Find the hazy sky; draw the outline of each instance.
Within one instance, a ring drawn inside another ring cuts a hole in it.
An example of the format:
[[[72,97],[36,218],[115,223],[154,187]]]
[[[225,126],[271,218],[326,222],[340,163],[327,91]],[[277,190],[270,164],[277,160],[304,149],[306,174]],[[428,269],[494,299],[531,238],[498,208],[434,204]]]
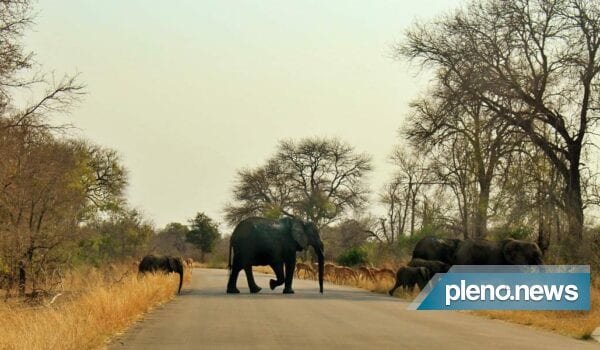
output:
[[[418,18],[427,19],[457,6],[458,0],[379,1],[120,1],[42,0],[36,3],[36,26],[26,39],[27,47],[35,52],[37,61],[58,75],[79,72],[89,94],[69,117],[83,135],[98,143],[117,149],[130,172],[129,201],[160,226],[172,221],[185,221],[200,210],[221,221],[223,206],[229,199],[237,168],[256,166],[272,155],[279,139],[312,136],[337,136],[374,157],[375,170],[369,180],[374,195],[393,172],[386,159],[398,140],[398,129],[407,112],[408,103],[424,85],[416,69],[391,57],[391,45],[402,39],[405,29]]]

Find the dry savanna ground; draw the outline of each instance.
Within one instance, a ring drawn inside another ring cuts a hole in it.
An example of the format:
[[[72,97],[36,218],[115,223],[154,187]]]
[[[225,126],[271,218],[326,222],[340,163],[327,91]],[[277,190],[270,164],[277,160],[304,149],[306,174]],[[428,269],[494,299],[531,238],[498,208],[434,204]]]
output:
[[[0,349],[92,349],[103,345],[110,336],[124,330],[144,313],[153,307],[171,299],[177,291],[178,275],[151,274],[138,278],[137,267],[132,264],[110,265],[106,269],[85,268],[72,271],[64,277],[62,287],[50,297],[37,300],[33,303],[10,299],[5,302],[0,301]],[[191,278],[187,272],[184,281]]]
[[[600,278],[595,278],[592,283],[591,296],[591,309],[589,312],[569,311],[477,311],[472,313],[478,315],[495,319],[498,319],[552,331],[568,336],[580,339],[589,339],[594,330],[600,326]],[[340,279],[326,274],[325,279],[334,283],[348,285],[364,289],[378,293],[387,293],[394,283],[390,278],[383,278],[372,280],[361,278]],[[418,294],[418,290],[416,287],[414,292],[407,292],[399,289],[393,294],[397,297],[408,300],[413,300]],[[302,273],[296,277],[313,279],[315,277]],[[258,268],[257,271],[262,272],[273,273],[269,268]]]

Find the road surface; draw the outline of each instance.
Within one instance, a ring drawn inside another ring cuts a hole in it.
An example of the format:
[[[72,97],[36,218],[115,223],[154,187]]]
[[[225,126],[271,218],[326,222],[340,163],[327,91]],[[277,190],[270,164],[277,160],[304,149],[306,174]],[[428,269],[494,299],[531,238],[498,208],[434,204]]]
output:
[[[295,295],[282,295],[280,286],[276,291],[267,290],[270,275],[255,273],[256,283],[264,289],[258,294],[249,294],[243,272],[239,276],[238,286],[242,294],[226,295],[227,270],[194,269],[192,283],[173,301],[153,311],[124,334],[113,339],[108,349],[359,349],[503,349],[541,349],[600,349],[600,344],[590,341],[581,341],[528,327],[477,317],[463,313],[442,311],[406,311],[407,303],[389,296],[371,293],[358,289],[327,284],[323,295],[319,295],[316,281],[295,279],[294,283]]]

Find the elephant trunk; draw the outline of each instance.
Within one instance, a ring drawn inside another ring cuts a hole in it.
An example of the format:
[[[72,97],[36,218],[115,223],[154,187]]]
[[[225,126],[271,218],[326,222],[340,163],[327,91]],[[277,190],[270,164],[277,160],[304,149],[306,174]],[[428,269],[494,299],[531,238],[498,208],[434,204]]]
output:
[[[180,294],[181,289],[182,285],[183,277],[183,271],[179,273],[180,278],[178,290],[178,294]]]
[[[179,275],[180,278],[178,290],[178,293],[179,295],[182,287],[182,285],[184,273],[183,265],[177,267],[177,271],[176,271]]]
[[[318,247],[321,249],[315,249],[318,261],[318,277],[319,287],[320,293],[323,293],[323,285],[324,265],[324,258],[323,251],[322,247]]]

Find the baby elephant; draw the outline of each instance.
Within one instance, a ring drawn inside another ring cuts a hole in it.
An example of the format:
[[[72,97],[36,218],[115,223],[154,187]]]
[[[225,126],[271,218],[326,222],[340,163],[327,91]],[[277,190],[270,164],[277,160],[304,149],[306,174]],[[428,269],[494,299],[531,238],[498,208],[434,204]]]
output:
[[[172,272],[179,274],[179,284],[178,293],[180,293],[182,285],[183,277],[183,262],[180,257],[166,256],[155,255],[151,254],[144,257],[140,263],[138,269],[139,273],[154,272],[161,271],[169,273]]]
[[[408,264],[408,266],[415,267],[424,267],[428,269],[430,274],[432,278],[436,273],[446,273],[450,269],[450,265],[440,261],[431,260],[427,260],[416,258],[411,260]]]
[[[396,276],[396,283],[389,293],[392,297],[397,288],[400,287],[411,291],[414,289],[414,285],[417,284],[421,290],[425,287],[431,276],[429,270],[425,267],[421,267],[403,266],[397,271]]]

